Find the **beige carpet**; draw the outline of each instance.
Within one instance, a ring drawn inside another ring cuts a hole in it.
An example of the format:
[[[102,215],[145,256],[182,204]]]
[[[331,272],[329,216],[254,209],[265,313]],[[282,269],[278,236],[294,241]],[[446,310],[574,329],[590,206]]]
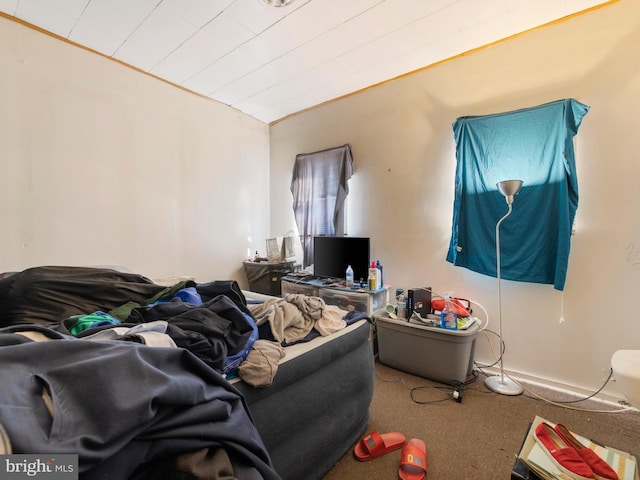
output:
[[[484,377],[479,377],[462,392],[462,402],[458,403],[452,399],[452,388],[415,376],[398,371],[377,363],[374,396],[370,411],[369,431],[375,429],[381,433],[395,431],[403,433],[407,439],[414,437],[423,439],[427,445],[428,480],[508,480],[529,423],[538,415],[554,423],[563,423],[574,432],[615,448],[640,456],[640,412],[633,410],[622,413],[601,413],[576,409],[609,410],[619,408],[615,405],[590,400],[567,404],[571,409],[558,406],[539,400],[527,392],[519,396],[505,396],[488,391],[484,385]],[[324,480],[372,480],[397,479],[400,449],[369,462],[358,462],[350,451],[325,475]],[[574,401],[575,399],[555,391],[537,388],[534,392],[554,401]]]

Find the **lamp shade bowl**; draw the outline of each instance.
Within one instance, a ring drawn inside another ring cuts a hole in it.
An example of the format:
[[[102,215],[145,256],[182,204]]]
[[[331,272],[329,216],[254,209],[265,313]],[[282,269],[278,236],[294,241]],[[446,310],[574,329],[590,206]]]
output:
[[[523,180],[506,180],[504,181],[499,181],[496,185],[501,194],[505,197],[507,203],[512,204],[514,200],[515,195],[519,193],[521,189],[523,184]]]

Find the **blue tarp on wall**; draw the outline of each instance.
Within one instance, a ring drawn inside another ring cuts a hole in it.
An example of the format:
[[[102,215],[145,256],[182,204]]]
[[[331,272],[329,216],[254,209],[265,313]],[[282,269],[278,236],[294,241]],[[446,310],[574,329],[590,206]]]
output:
[[[535,283],[552,284],[556,290],[564,290],[570,247],[570,240],[573,223],[578,204],[578,183],[576,173],[573,139],[589,107],[573,99],[565,99],[533,107],[499,114],[459,117],[453,125],[457,161],[452,232],[447,258],[449,262],[486,275],[496,276],[495,225],[508,209],[505,199],[498,191],[496,185],[499,181],[517,179],[524,182],[522,190],[515,198],[512,214],[500,225],[501,255],[501,278]]]

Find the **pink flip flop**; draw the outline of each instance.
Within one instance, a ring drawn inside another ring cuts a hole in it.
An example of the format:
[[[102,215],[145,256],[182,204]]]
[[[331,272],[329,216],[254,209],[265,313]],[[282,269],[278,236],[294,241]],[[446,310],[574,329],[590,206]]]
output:
[[[394,432],[381,434],[376,430],[362,437],[360,441],[354,446],[354,454],[359,461],[368,461],[379,457],[385,454],[398,449],[404,446],[406,439],[404,435],[398,432]]]

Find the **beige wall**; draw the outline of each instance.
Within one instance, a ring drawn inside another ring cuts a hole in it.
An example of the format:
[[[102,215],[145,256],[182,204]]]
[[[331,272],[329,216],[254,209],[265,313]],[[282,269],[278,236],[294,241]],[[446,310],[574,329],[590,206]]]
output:
[[[257,248],[263,249],[268,230],[269,127],[231,108],[186,92],[107,59],[0,17],[0,214],[2,255],[0,271],[17,270],[40,264],[121,265],[155,278],[178,275],[192,275],[203,281],[232,278],[244,281],[241,261]]]
[[[503,332],[506,343],[505,368],[534,378],[588,393],[596,390],[607,376],[613,351],[624,348],[640,348],[640,330],[636,302],[640,292],[640,149],[637,120],[640,109],[640,67],[637,50],[640,43],[640,1],[624,0],[604,8],[524,35],[295,116],[271,126],[271,232],[278,235],[294,227],[289,186],[292,165],[296,154],[351,143],[355,160],[355,173],[350,183],[348,232],[372,237],[372,257],[383,261],[386,283],[405,288],[429,285],[439,292],[453,290],[459,295],[476,300],[488,310],[492,323],[489,329],[498,330],[496,279],[453,266],[444,260],[449,242],[454,191],[455,151],[451,125],[457,117],[501,112],[571,97],[590,106],[577,137],[577,162],[580,198],[565,290],[559,293],[552,286],[505,281],[503,285]],[[494,359],[488,340],[499,350],[494,335],[478,336],[476,360],[489,363]],[[605,390],[610,395],[619,395],[614,383]]]

